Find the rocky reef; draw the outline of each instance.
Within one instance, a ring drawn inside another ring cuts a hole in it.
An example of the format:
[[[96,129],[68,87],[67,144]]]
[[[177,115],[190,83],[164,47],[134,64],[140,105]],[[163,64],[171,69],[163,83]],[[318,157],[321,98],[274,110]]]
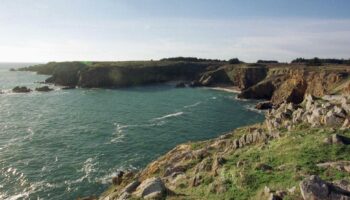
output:
[[[113,185],[98,198],[91,198],[100,200],[125,199],[255,199],[302,199],[306,200],[315,199],[321,200],[350,199],[350,123],[350,98],[346,96],[326,96],[322,98],[316,98],[307,94],[301,104],[283,103],[266,113],[266,120],[262,123],[240,128],[214,139],[200,142],[181,144],[156,160],[139,172],[129,171],[121,173],[113,179]]]

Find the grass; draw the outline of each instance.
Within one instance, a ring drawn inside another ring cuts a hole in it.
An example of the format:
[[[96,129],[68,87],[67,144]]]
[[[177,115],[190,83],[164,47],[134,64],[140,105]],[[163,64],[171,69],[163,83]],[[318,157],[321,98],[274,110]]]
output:
[[[265,185],[273,190],[286,190],[295,186],[298,190],[293,194],[289,194],[284,199],[300,199],[299,184],[301,180],[310,175],[318,175],[325,180],[332,181],[342,179],[350,179],[350,174],[333,169],[325,169],[317,167],[316,164],[331,161],[346,160],[350,160],[350,146],[340,145],[327,145],[323,143],[324,138],[334,133],[330,129],[316,128],[306,128],[302,125],[290,132],[285,134],[282,138],[269,141],[267,144],[259,144],[239,149],[232,153],[226,156],[227,161],[220,172],[218,177],[213,178],[211,174],[204,174],[204,183],[197,187],[184,187],[175,192],[186,194],[189,199],[226,199],[242,200],[247,199],[261,199]],[[227,191],[222,193],[213,193],[211,189],[213,182],[219,180],[225,184]],[[274,168],[270,171],[264,171],[256,168],[257,164],[265,164]],[[336,132],[350,137],[350,130],[338,131]],[[192,176],[193,171],[189,171],[187,176]],[[236,166],[238,162],[244,163],[240,166]]]

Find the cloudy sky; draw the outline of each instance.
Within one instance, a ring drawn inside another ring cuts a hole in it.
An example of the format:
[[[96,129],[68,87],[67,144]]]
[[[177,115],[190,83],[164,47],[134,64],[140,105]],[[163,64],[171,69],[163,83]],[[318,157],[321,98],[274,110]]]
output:
[[[259,59],[277,59],[281,61],[289,61],[297,57],[323,57],[350,58],[350,0],[203,0],[0,0],[0,62],[14,61],[19,62],[38,62],[84,60],[144,60],[178,56],[193,56],[207,58],[227,59],[237,57],[245,61],[255,61]]]

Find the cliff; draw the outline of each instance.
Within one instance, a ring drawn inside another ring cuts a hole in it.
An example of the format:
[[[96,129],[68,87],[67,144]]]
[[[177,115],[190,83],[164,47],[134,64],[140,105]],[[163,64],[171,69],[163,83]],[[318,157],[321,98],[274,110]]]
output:
[[[187,81],[195,79],[201,73],[207,70],[207,68],[214,69],[221,65],[221,62],[217,61],[189,62],[187,61],[129,61],[125,62],[53,62],[42,65],[38,65],[20,69],[20,70],[35,71],[40,74],[52,75],[45,82],[66,86],[75,86],[88,88],[97,87],[125,87],[170,81],[187,80]]]
[[[237,129],[215,139],[204,141],[179,145],[163,156],[151,163],[140,172],[123,172],[113,179],[114,185],[97,199],[103,200],[120,199],[240,199],[254,199],[258,200],[269,199],[317,199],[321,200],[332,199],[350,199],[350,167],[350,122],[350,99],[345,97],[330,97],[317,100],[308,95],[302,104],[282,104],[277,108],[268,112],[264,123],[254,125]]]
[[[38,65],[20,69],[21,70],[36,71],[37,73],[51,75],[45,82],[59,85],[85,87],[83,88],[103,87],[114,88],[159,83],[170,81],[183,81],[188,83],[192,86],[205,86],[209,87],[224,86],[234,86],[241,90],[240,98],[253,99],[265,99],[270,101],[275,106],[285,102],[289,102],[298,103],[302,102],[305,94],[311,94],[317,97],[321,97],[327,94],[342,94],[349,93],[350,83],[350,66],[337,64],[317,66],[309,66],[302,64],[284,64],[276,63],[268,64],[264,63],[250,64],[239,63],[233,64],[217,60],[198,60],[188,59],[182,62],[180,58],[175,60],[149,61],[104,62],[62,62],[58,63],[54,62],[42,65]]]

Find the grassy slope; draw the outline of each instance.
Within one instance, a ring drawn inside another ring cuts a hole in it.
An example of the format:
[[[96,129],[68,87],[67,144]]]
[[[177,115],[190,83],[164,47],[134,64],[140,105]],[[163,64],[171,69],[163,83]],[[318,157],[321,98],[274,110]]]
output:
[[[302,179],[308,175],[319,175],[326,180],[332,181],[344,178],[350,180],[350,174],[332,169],[322,169],[316,166],[316,164],[329,161],[346,160],[350,160],[350,146],[338,145],[327,145],[323,144],[324,138],[334,133],[332,129],[314,128],[308,128],[300,126],[294,130],[285,134],[282,138],[269,141],[268,144],[257,144],[239,149],[230,154],[225,156],[227,161],[216,178],[209,174],[204,175],[204,183],[197,187],[189,187],[185,182],[182,189],[176,189],[176,194],[184,194],[183,197],[177,196],[172,199],[203,199],[204,196],[207,199],[233,199],[237,200],[242,199],[262,199],[264,187],[267,186],[271,189],[276,190],[285,190],[297,186],[297,192],[293,195],[289,195],[284,199],[300,199],[299,184]],[[218,194],[211,191],[211,187],[212,182],[219,182],[226,186],[227,191]],[[263,163],[274,168],[270,171],[263,171],[255,168],[256,166]],[[350,129],[349,130],[335,132],[350,136]],[[193,177],[193,169],[186,172],[189,177]],[[193,149],[206,144],[205,143],[200,144],[193,144]],[[237,167],[237,162],[245,163],[241,166]],[[244,132],[245,128],[240,131]]]

